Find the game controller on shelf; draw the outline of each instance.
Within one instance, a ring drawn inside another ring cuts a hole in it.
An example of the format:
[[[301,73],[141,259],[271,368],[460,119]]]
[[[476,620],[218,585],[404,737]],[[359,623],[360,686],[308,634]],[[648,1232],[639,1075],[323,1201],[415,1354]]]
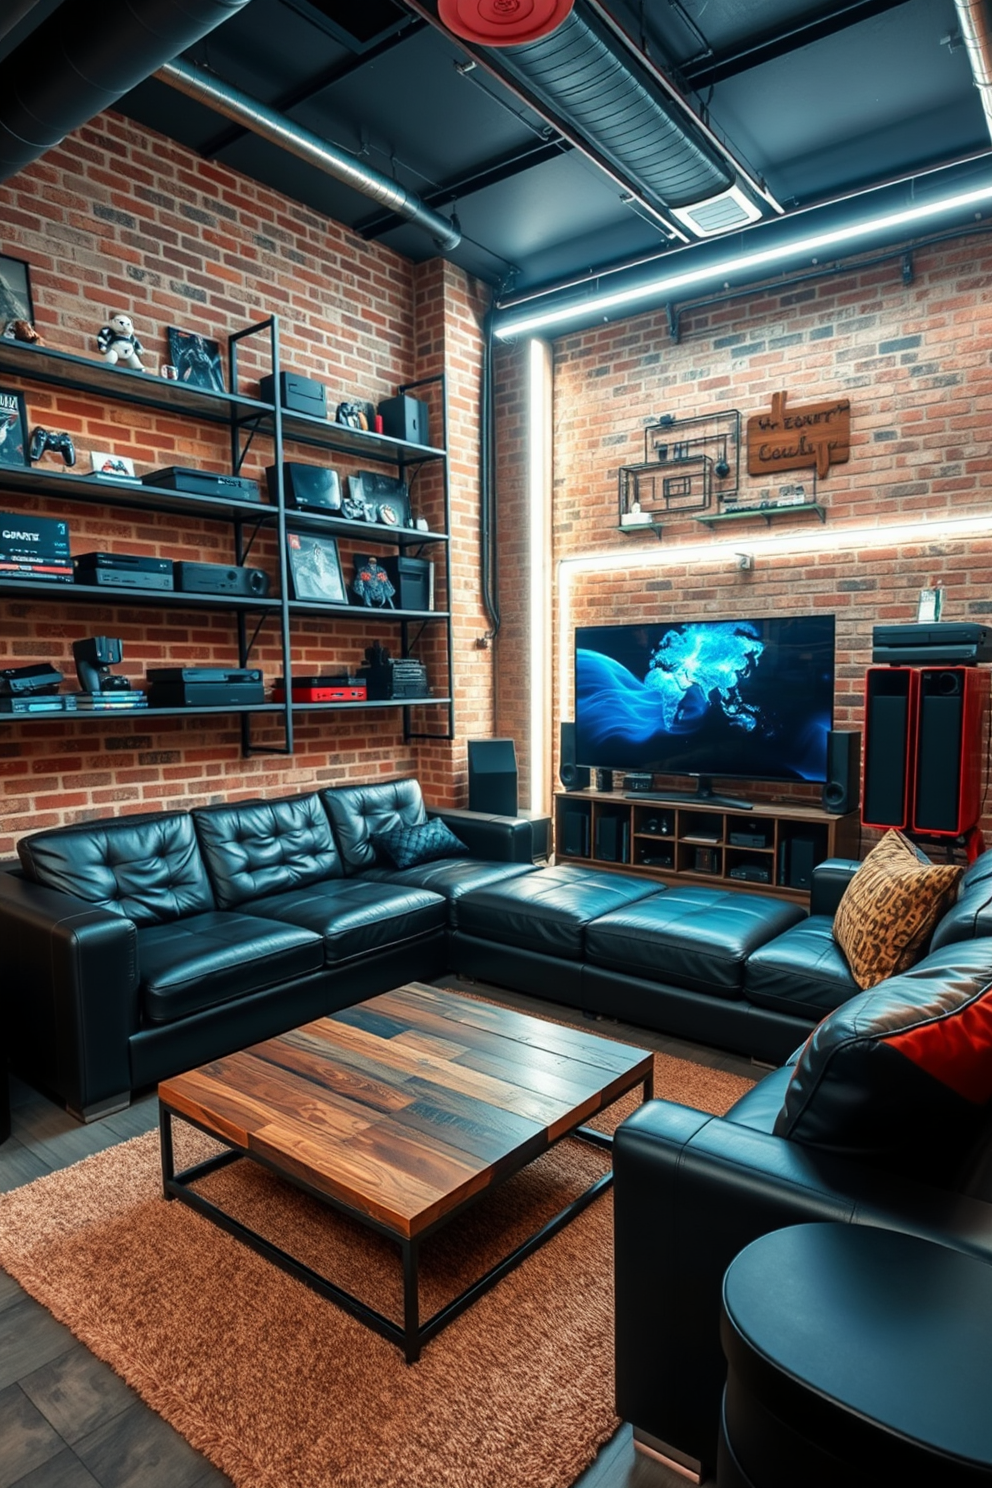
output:
[[[65,466],[75,465],[76,454],[73,442],[68,432],[48,430],[39,426],[32,431],[29,452],[31,462],[37,462],[45,452],[61,453]]]

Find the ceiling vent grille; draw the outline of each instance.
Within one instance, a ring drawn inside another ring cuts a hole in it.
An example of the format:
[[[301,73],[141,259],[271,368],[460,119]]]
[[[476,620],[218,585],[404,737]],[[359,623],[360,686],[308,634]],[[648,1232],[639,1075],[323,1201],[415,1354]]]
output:
[[[731,186],[728,190],[718,195],[690,206],[672,208],[672,215],[699,237],[715,236],[741,228],[761,218],[761,210],[736,186]]]

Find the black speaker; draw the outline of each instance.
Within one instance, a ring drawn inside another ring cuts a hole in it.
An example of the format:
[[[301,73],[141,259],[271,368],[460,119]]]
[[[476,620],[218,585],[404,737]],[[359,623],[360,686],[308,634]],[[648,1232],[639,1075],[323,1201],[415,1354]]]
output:
[[[815,842],[812,838],[792,837],[788,844],[788,885],[794,889],[809,890],[812,885],[812,876],[816,852]]]
[[[628,857],[629,847],[629,823],[626,817],[602,814],[597,817],[595,839],[595,858],[603,861],[625,863]]]
[[[827,778],[822,790],[821,803],[827,811],[836,814],[843,814],[858,809],[860,801],[861,732],[831,731],[827,737]]]
[[[576,764],[576,738],[574,722],[562,721],[560,727],[560,747],[559,778],[562,785],[566,790],[572,791],[588,789],[590,782],[590,773],[589,768]]]
[[[613,788],[613,772],[609,769],[603,769],[597,768],[595,773],[596,787],[597,791],[604,792],[612,792]]]
[[[517,771],[513,739],[468,740],[469,796],[469,809],[495,815],[515,816],[517,812]]]
[[[862,822],[867,826],[902,829],[908,825],[914,764],[918,671],[909,667],[868,668],[866,675]]]
[[[378,405],[378,412],[382,419],[383,431],[386,435],[414,444],[429,445],[429,434],[428,421],[429,411],[427,403],[406,395],[399,395],[383,401]]]
[[[564,838],[562,850],[564,856],[589,858],[590,836],[590,819],[588,809],[579,807],[564,810]]]
[[[988,709],[989,673],[977,667],[938,667],[920,669],[917,723],[915,781],[912,829],[942,835],[960,835],[978,822],[982,809],[985,753],[983,742]]]

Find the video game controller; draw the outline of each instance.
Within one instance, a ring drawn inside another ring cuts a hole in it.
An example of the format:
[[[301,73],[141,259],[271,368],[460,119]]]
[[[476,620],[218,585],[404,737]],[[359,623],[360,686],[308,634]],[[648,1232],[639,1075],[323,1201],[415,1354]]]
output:
[[[63,431],[57,432],[37,427],[32,431],[29,453],[31,462],[35,462],[47,451],[61,454],[66,467],[74,465],[76,460],[75,448],[68,432]]]

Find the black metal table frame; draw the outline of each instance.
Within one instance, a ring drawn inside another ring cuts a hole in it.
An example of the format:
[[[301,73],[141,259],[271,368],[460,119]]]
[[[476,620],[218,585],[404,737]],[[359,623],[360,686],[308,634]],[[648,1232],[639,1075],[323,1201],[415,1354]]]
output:
[[[160,1136],[164,1198],[180,1200],[246,1245],[352,1315],[402,1349],[407,1365],[418,1361],[422,1346],[462,1313],[470,1305],[587,1208],[593,1200],[613,1183],[612,1168],[458,1295],[421,1325],[419,1311],[419,1253],[421,1243],[560,1141],[574,1136],[606,1150],[612,1148],[612,1136],[586,1126],[573,1127],[485,1188],[448,1211],[414,1237],[406,1237],[350,1205],[327,1194],[260,1155],[227,1142],[227,1150],[178,1173],[175,1168],[172,1128],[173,1117],[197,1128],[221,1143],[228,1140],[160,1100]],[[245,1157],[330,1207],[399,1245],[403,1265],[404,1319],[402,1327],[301,1262],[196,1192],[191,1186],[211,1173]],[[652,1074],[617,1095],[616,1099],[643,1084],[644,1100],[653,1098]]]

